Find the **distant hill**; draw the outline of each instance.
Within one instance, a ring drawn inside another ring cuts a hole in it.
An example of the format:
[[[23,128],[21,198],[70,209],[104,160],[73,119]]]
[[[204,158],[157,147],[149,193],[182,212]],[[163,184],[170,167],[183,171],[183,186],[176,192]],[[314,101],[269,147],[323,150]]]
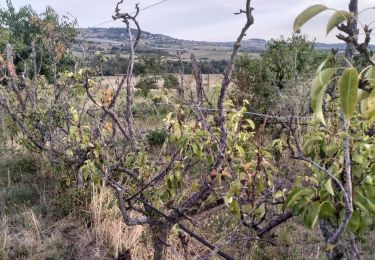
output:
[[[228,59],[234,43],[232,42],[218,42],[196,41],[178,39],[162,34],[156,34],[144,31],[142,31],[141,43],[138,51],[145,53],[159,51],[157,52],[167,53],[171,55],[175,54],[177,50],[186,54],[185,58],[188,58],[188,53],[193,51],[198,53],[198,57],[205,59]],[[118,51],[123,51],[128,49],[128,34],[125,28],[79,28],[79,39],[85,39],[90,45],[92,49],[98,49],[112,55]],[[242,50],[254,53],[261,53],[264,49],[267,43],[267,40],[256,38],[250,38],[252,39],[247,39],[242,42]],[[316,48],[323,50],[339,49],[340,53],[345,50],[345,43],[339,43],[332,44],[322,43],[316,43]],[[137,31],[136,29],[131,29],[133,35],[136,35]],[[374,49],[374,45],[370,47]]]
[[[168,45],[173,45],[176,47],[181,46],[179,48],[197,46],[195,47],[203,46],[222,49],[231,49],[233,46],[233,42],[218,42],[198,41],[194,41],[181,39],[177,39],[166,35],[160,34],[156,34],[145,31],[142,31],[142,35],[141,40],[143,44],[155,47],[160,49],[168,47],[174,47]],[[79,31],[81,40],[83,38],[89,41],[107,42],[111,42],[116,45],[116,43],[121,44],[127,44],[125,40],[128,40],[128,34],[126,28],[80,28]],[[254,38],[255,39],[248,39],[243,41],[242,45],[243,49],[250,50],[248,49],[257,50],[263,50],[267,42],[266,40]],[[131,29],[133,35],[136,35],[137,31],[136,29]]]
[[[80,28],[79,31],[81,37],[92,38],[103,39],[115,41],[123,41],[128,39],[128,34],[126,28]],[[153,34],[142,30],[142,40],[147,41],[152,41],[156,43],[175,43],[181,40],[179,40],[165,35],[159,34]],[[137,31],[136,29],[131,29],[132,35],[136,35]]]

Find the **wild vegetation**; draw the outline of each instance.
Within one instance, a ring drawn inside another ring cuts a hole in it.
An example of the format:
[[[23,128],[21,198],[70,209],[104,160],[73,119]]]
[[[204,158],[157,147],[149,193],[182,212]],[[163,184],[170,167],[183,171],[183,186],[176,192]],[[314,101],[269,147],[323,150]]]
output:
[[[139,4],[132,10],[122,10],[124,0],[117,2],[113,19],[122,21],[127,32],[124,42],[128,47],[115,60],[99,50],[86,51],[87,45],[77,38],[76,21],[60,16],[51,8],[39,15],[28,5],[16,11],[11,2],[7,0],[7,7],[0,11],[1,36],[0,77],[0,140],[2,147],[0,151],[0,259],[290,259],[372,259],[374,255],[375,177],[375,63],[370,47],[372,26],[361,24],[357,0],[349,0],[349,11],[331,9],[319,4],[308,7],[295,20],[292,37],[270,40],[258,59],[239,52],[244,38],[257,19],[250,0],[246,0],[238,13],[244,21],[228,61],[222,62],[199,61],[193,52],[188,63],[176,52],[177,59],[171,61],[160,55],[137,55],[137,49],[142,41]],[[336,28],[340,31],[338,38],[346,44],[346,53],[316,51],[313,43],[300,33],[301,27],[313,17],[325,11],[334,12],[327,26],[327,34]],[[203,73],[211,73],[213,63],[222,75],[206,85]],[[81,48],[83,55],[73,55],[73,48]],[[115,81],[105,76],[112,74],[120,75]],[[364,42],[360,42],[359,34],[365,34]]]

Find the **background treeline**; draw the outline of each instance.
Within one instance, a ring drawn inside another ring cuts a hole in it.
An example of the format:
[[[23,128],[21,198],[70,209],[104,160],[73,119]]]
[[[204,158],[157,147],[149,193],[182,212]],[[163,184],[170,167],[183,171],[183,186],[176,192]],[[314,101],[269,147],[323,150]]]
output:
[[[181,65],[181,62],[177,60],[171,60],[167,57],[160,54],[153,53],[148,55],[143,53],[141,56],[140,55],[134,65],[134,74],[139,75],[145,73],[149,65],[143,61],[148,60],[151,62],[156,61],[160,62],[156,65],[160,68],[162,73],[178,73]],[[128,59],[118,54],[119,55],[110,55],[106,57],[104,61],[99,59],[93,59],[90,64],[90,66],[95,67],[101,67],[104,76],[111,76],[123,74],[126,70]],[[200,61],[199,64],[203,74],[222,74],[228,64],[228,60],[213,60],[209,61],[205,60],[206,61]],[[192,74],[193,68],[191,62],[186,60],[182,61],[184,69],[184,74]]]

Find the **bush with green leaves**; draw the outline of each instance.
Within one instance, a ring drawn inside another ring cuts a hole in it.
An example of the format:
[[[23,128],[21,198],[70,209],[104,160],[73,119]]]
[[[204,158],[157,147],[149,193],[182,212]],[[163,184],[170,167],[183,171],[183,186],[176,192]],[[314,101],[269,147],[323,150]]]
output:
[[[164,144],[165,140],[167,139],[167,135],[166,131],[162,129],[163,130],[152,130],[147,133],[147,139],[149,144],[153,146],[161,145]]]
[[[273,103],[277,96],[276,89],[270,81],[266,63],[261,59],[256,59],[252,58],[248,55],[242,55],[237,59],[233,76],[233,80],[236,87],[232,94],[232,99],[235,100],[237,105],[242,105],[245,100],[249,101],[249,106],[254,110],[264,113],[272,107]]]
[[[267,43],[266,48],[259,59],[253,58],[246,54],[239,57],[236,62],[233,76],[233,80],[236,86],[232,96],[238,105],[242,105],[243,100],[248,100],[252,109],[258,112],[267,113],[274,109],[284,110],[286,108],[275,108],[275,104],[280,103],[280,95],[286,96],[286,100],[290,94],[296,92],[295,88],[308,78],[315,68],[324,58],[316,52],[313,41],[309,41],[306,35],[301,35],[295,34],[286,40],[282,37],[278,39],[273,39]]]
[[[179,80],[176,75],[172,74],[166,74],[162,76],[164,81],[163,87],[167,89],[177,89],[179,85]]]
[[[287,39],[282,38],[276,39],[272,39],[267,44],[264,53],[261,55],[266,68],[269,75],[268,76],[273,85],[281,90],[286,87],[296,84],[297,79],[306,78],[306,73],[309,73],[315,69],[316,65],[314,62],[316,54],[313,41],[309,41],[306,35],[293,34],[293,36]]]
[[[149,77],[145,76],[146,77],[141,77],[137,83],[136,83],[135,87],[139,92],[140,96],[147,97],[150,92],[152,89],[156,89],[158,88],[157,83],[154,78]]]

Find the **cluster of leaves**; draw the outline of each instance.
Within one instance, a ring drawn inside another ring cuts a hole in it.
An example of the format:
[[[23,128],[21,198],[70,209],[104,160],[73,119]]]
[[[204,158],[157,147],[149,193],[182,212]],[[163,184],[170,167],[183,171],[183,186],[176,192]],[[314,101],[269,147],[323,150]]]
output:
[[[210,177],[216,180],[215,191],[208,199],[205,203],[210,204],[219,200],[223,200],[229,211],[240,220],[245,216],[253,220],[260,218],[266,214],[266,202],[256,206],[253,203],[267,194],[271,193],[271,197],[280,191],[275,189],[274,180],[277,176],[276,171],[272,163],[273,161],[271,153],[265,147],[260,149],[255,145],[254,134],[255,125],[253,121],[244,117],[244,113],[247,109],[243,107],[240,111],[228,114],[228,120],[226,124],[228,132],[228,149],[225,151],[226,161],[224,168],[219,171],[211,171]],[[187,162],[191,161],[191,163],[196,166],[183,175],[185,182],[187,182],[184,187],[191,186],[184,192],[189,192],[193,191],[199,187],[199,179],[204,177],[199,175],[203,174],[213,168],[215,161],[215,154],[219,150],[217,136],[219,129],[215,127],[211,128],[211,131],[200,127],[193,122],[181,125],[177,120],[167,116],[167,122],[173,127],[168,142],[178,145]],[[172,193],[176,196],[182,196],[183,193]],[[208,119],[208,122],[215,122],[213,117]],[[169,193],[168,199],[175,199]],[[196,169],[200,172],[197,176]],[[192,185],[189,181],[193,181]]]
[[[156,89],[158,88],[157,81],[155,81],[155,79],[151,77],[141,77],[136,84],[135,87],[139,92],[138,93],[142,95],[140,96],[147,97],[150,92],[152,89]]]
[[[90,67],[96,67],[101,68],[101,71],[104,76],[113,76],[117,75],[122,74],[126,71],[126,64],[128,63],[128,59],[118,53],[114,55],[109,55],[99,49],[95,49],[97,54],[101,55],[97,55],[90,60]],[[203,60],[198,63],[203,74],[222,74],[225,70],[228,65],[228,60],[217,60],[207,61]],[[154,56],[167,57],[168,61],[168,66],[163,65],[163,73],[176,73],[177,68],[180,68],[181,62],[174,59],[175,57],[158,53],[148,53],[142,49],[140,56]],[[147,65],[141,58],[135,62],[134,67],[134,74],[137,75],[145,74]],[[184,60],[182,62],[184,69],[184,73],[188,74],[192,74],[192,65],[190,61]],[[5,35],[3,39],[6,39]]]
[[[309,228],[313,228],[317,223],[319,219],[325,219],[336,225],[341,222],[345,211],[344,195],[333,179],[327,176],[326,172],[322,171],[311,165],[311,171],[298,177],[295,183],[295,188],[288,195],[286,206],[291,208],[295,215],[302,215],[306,224]],[[375,208],[373,203],[375,192],[374,178],[375,174],[375,139],[365,134],[372,124],[361,122],[353,122],[351,125],[352,138],[357,141],[351,142],[352,150],[352,168],[354,197],[354,211],[349,223],[349,229],[354,232],[359,233],[363,232],[372,224],[375,212]],[[329,123],[328,130],[323,132],[321,127],[317,125],[311,127],[310,132],[304,136],[305,141],[303,148],[304,154],[332,172],[333,176],[341,180],[345,179],[344,155],[343,146],[343,137],[347,134],[339,129],[337,120]],[[336,133],[334,136],[332,132]]]
[[[337,61],[335,56],[331,55],[319,66],[312,84],[311,97],[311,105],[318,122],[310,126],[309,131],[305,134],[303,149],[299,152],[299,156],[306,161],[310,162],[311,172],[297,179],[296,186],[305,186],[293,189],[288,195],[286,206],[290,207],[295,215],[303,215],[304,223],[312,229],[320,219],[325,219],[338,228],[347,216],[351,217],[345,229],[354,233],[360,233],[367,229],[373,222],[375,214],[375,185],[374,181],[375,171],[375,140],[373,131],[375,116],[375,67],[371,64],[360,71],[345,58]],[[323,5],[315,5],[308,8],[298,16],[295,22],[294,28],[297,32],[303,24],[319,13],[329,9]],[[346,11],[336,11],[327,24],[327,34],[338,25],[347,20],[353,18],[353,14]],[[327,87],[332,87],[331,93],[327,94]],[[346,64],[342,68],[337,64]],[[332,99],[336,94],[339,99]]]
[[[338,79],[334,77],[339,68],[324,68],[324,62],[318,71],[312,87],[312,107],[319,121],[328,127],[329,133],[324,133],[319,128],[307,135],[304,147],[305,154],[331,169],[333,174],[339,178],[344,174],[343,159],[343,140],[349,133],[345,131],[340,131],[337,123],[331,120],[328,124],[324,118],[322,107],[326,89],[332,80],[336,80],[339,94],[339,104],[333,104],[333,115],[341,110],[346,124],[350,124],[350,136],[356,141],[351,144],[353,166],[352,167],[355,210],[350,221],[349,227],[354,231],[363,230],[371,221],[375,212],[375,208],[373,203],[375,191],[373,180],[375,173],[375,139],[367,134],[375,118],[375,104],[374,100],[375,94],[374,86],[371,82],[375,80],[374,67],[370,66],[360,73],[353,67],[346,68]],[[327,216],[339,218],[341,212],[344,208],[340,195],[334,193],[332,179],[327,179],[325,172],[314,171],[315,184],[324,183],[318,190],[305,190],[301,193],[291,193],[289,203],[295,207],[303,205],[308,201],[300,200],[298,204],[293,205],[296,198],[309,196],[320,203],[315,202],[314,212],[305,216],[318,218],[320,211],[323,218]],[[365,90],[359,88],[361,82],[368,82],[369,89]],[[360,106],[361,114],[357,114],[358,102]],[[313,226],[316,222],[308,222]],[[333,223],[339,222],[337,218]],[[335,136],[330,132],[336,132]]]
[[[318,119],[324,124],[325,123],[322,104],[323,106],[324,97],[327,87],[333,80],[337,80],[337,85],[339,93],[340,105],[347,123],[349,123],[355,114],[358,102],[360,105],[360,111],[363,117],[367,119],[372,123],[375,119],[375,93],[374,89],[375,71],[374,66],[369,66],[360,72],[359,73],[355,67],[351,67],[344,69],[343,74],[339,79],[332,78],[342,68],[324,68],[326,62],[324,62],[318,70],[317,75],[313,83],[312,90],[312,99],[311,106]],[[360,89],[360,84],[364,84],[369,88]],[[328,61],[330,57],[326,60]]]

